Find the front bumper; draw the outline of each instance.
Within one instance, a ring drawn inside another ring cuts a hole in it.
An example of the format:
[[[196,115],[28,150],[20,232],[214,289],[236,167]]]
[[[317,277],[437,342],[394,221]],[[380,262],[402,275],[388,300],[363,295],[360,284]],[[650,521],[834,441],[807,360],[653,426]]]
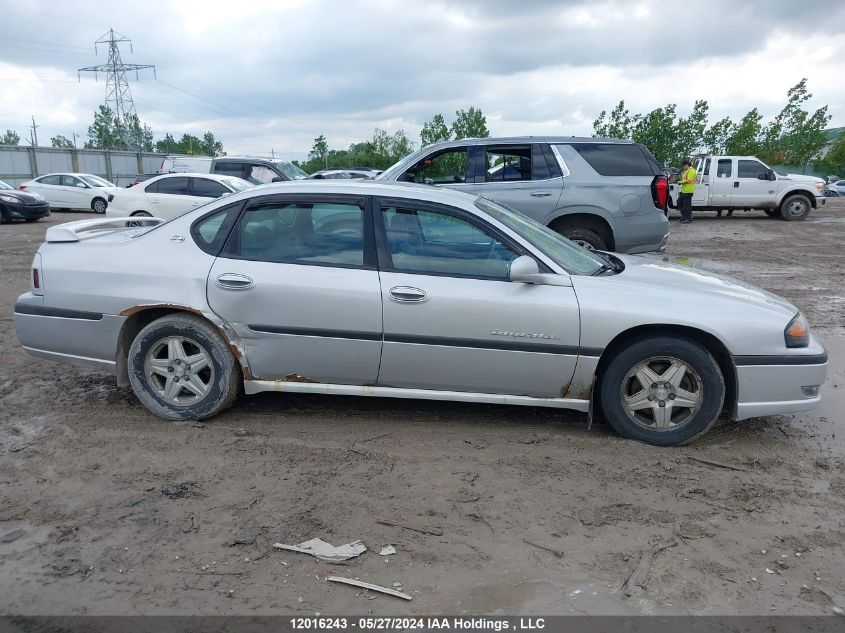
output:
[[[0,202],[0,212],[4,220],[27,219],[37,219],[49,216],[50,212],[49,204],[32,205],[16,204],[4,202]]]
[[[735,419],[740,420],[755,417],[813,410],[818,407],[821,401],[820,389],[826,378],[828,366],[828,357],[823,347],[814,339],[807,353],[778,356],[735,356],[738,392]]]

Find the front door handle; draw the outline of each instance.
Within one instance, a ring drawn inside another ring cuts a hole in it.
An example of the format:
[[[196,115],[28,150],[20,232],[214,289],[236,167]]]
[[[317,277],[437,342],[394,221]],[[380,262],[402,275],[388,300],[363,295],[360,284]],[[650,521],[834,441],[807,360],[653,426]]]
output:
[[[232,290],[239,290],[251,288],[253,284],[253,280],[249,277],[245,275],[234,273],[223,273],[216,278],[217,285],[222,288]]]
[[[552,195],[551,192],[537,191],[539,192],[531,192],[529,195],[532,197],[548,197]]]
[[[427,295],[423,290],[414,287],[402,286],[398,286],[390,289],[389,294],[392,299],[398,302],[421,302],[426,299]]]

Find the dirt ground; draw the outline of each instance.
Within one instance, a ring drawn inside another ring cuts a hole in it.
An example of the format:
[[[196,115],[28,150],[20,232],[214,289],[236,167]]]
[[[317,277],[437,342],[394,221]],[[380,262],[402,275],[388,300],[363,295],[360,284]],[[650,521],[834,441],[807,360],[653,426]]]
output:
[[[691,447],[660,449],[620,439],[601,423],[587,431],[585,415],[544,409],[399,400],[271,394],[241,398],[228,412],[205,423],[170,423],[148,416],[128,389],[118,388],[113,377],[29,358],[16,343],[11,316],[16,296],[28,288],[28,267],[48,225],[91,216],[57,212],[45,222],[0,226],[0,614],[478,614],[482,613],[569,614],[830,614],[834,606],[845,607],[845,318],[845,200],[835,200],[803,222],[773,221],[760,212],[718,218],[703,213],[688,227],[674,221],[666,258],[736,276],[786,297],[803,309],[830,352],[831,366],[822,408],[810,414],[778,416],[722,425]],[[344,565],[320,562],[307,555],[273,549],[273,542],[298,543],[316,537],[337,545],[363,539],[369,551]],[[400,588],[414,597],[410,602],[325,581],[332,574]],[[387,543],[396,546],[395,556],[378,555]]]

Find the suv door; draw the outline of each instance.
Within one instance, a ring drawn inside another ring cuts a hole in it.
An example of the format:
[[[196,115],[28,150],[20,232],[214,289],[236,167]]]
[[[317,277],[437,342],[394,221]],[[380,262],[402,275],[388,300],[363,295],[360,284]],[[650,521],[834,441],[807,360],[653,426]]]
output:
[[[373,385],[377,377],[382,344],[382,306],[371,215],[365,212],[368,203],[362,197],[292,194],[253,199],[242,213],[208,275],[207,294],[210,307],[234,327],[244,343],[251,371],[256,379],[305,380],[338,384]]]
[[[473,184],[468,187],[472,192],[507,205],[529,217],[545,224],[547,219],[556,208],[562,192],[563,180],[560,169],[545,143],[530,143],[519,145],[479,145],[474,168]],[[545,156],[544,148],[548,153],[550,161]]]
[[[553,397],[561,397],[573,376],[579,345],[579,310],[573,288],[515,283],[508,280],[510,262],[524,252],[492,227],[458,209],[406,199],[380,199],[377,205],[376,220],[384,320],[384,343],[378,380],[381,385],[411,388]]]

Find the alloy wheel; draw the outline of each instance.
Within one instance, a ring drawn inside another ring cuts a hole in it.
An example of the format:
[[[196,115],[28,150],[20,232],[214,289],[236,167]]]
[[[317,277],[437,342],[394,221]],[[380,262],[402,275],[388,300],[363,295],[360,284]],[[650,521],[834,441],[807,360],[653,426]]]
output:
[[[693,419],[704,401],[704,394],[701,378],[690,365],[679,359],[671,357],[652,357],[638,363],[626,374],[621,386],[622,408],[633,423],[649,430],[663,432],[674,430]]]
[[[163,400],[170,404],[184,406],[197,404],[209,394],[214,381],[214,369],[209,352],[197,342],[188,338],[176,336],[169,336],[161,339],[152,346],[145,359],[144,368],[145,377],[150,388]]]

